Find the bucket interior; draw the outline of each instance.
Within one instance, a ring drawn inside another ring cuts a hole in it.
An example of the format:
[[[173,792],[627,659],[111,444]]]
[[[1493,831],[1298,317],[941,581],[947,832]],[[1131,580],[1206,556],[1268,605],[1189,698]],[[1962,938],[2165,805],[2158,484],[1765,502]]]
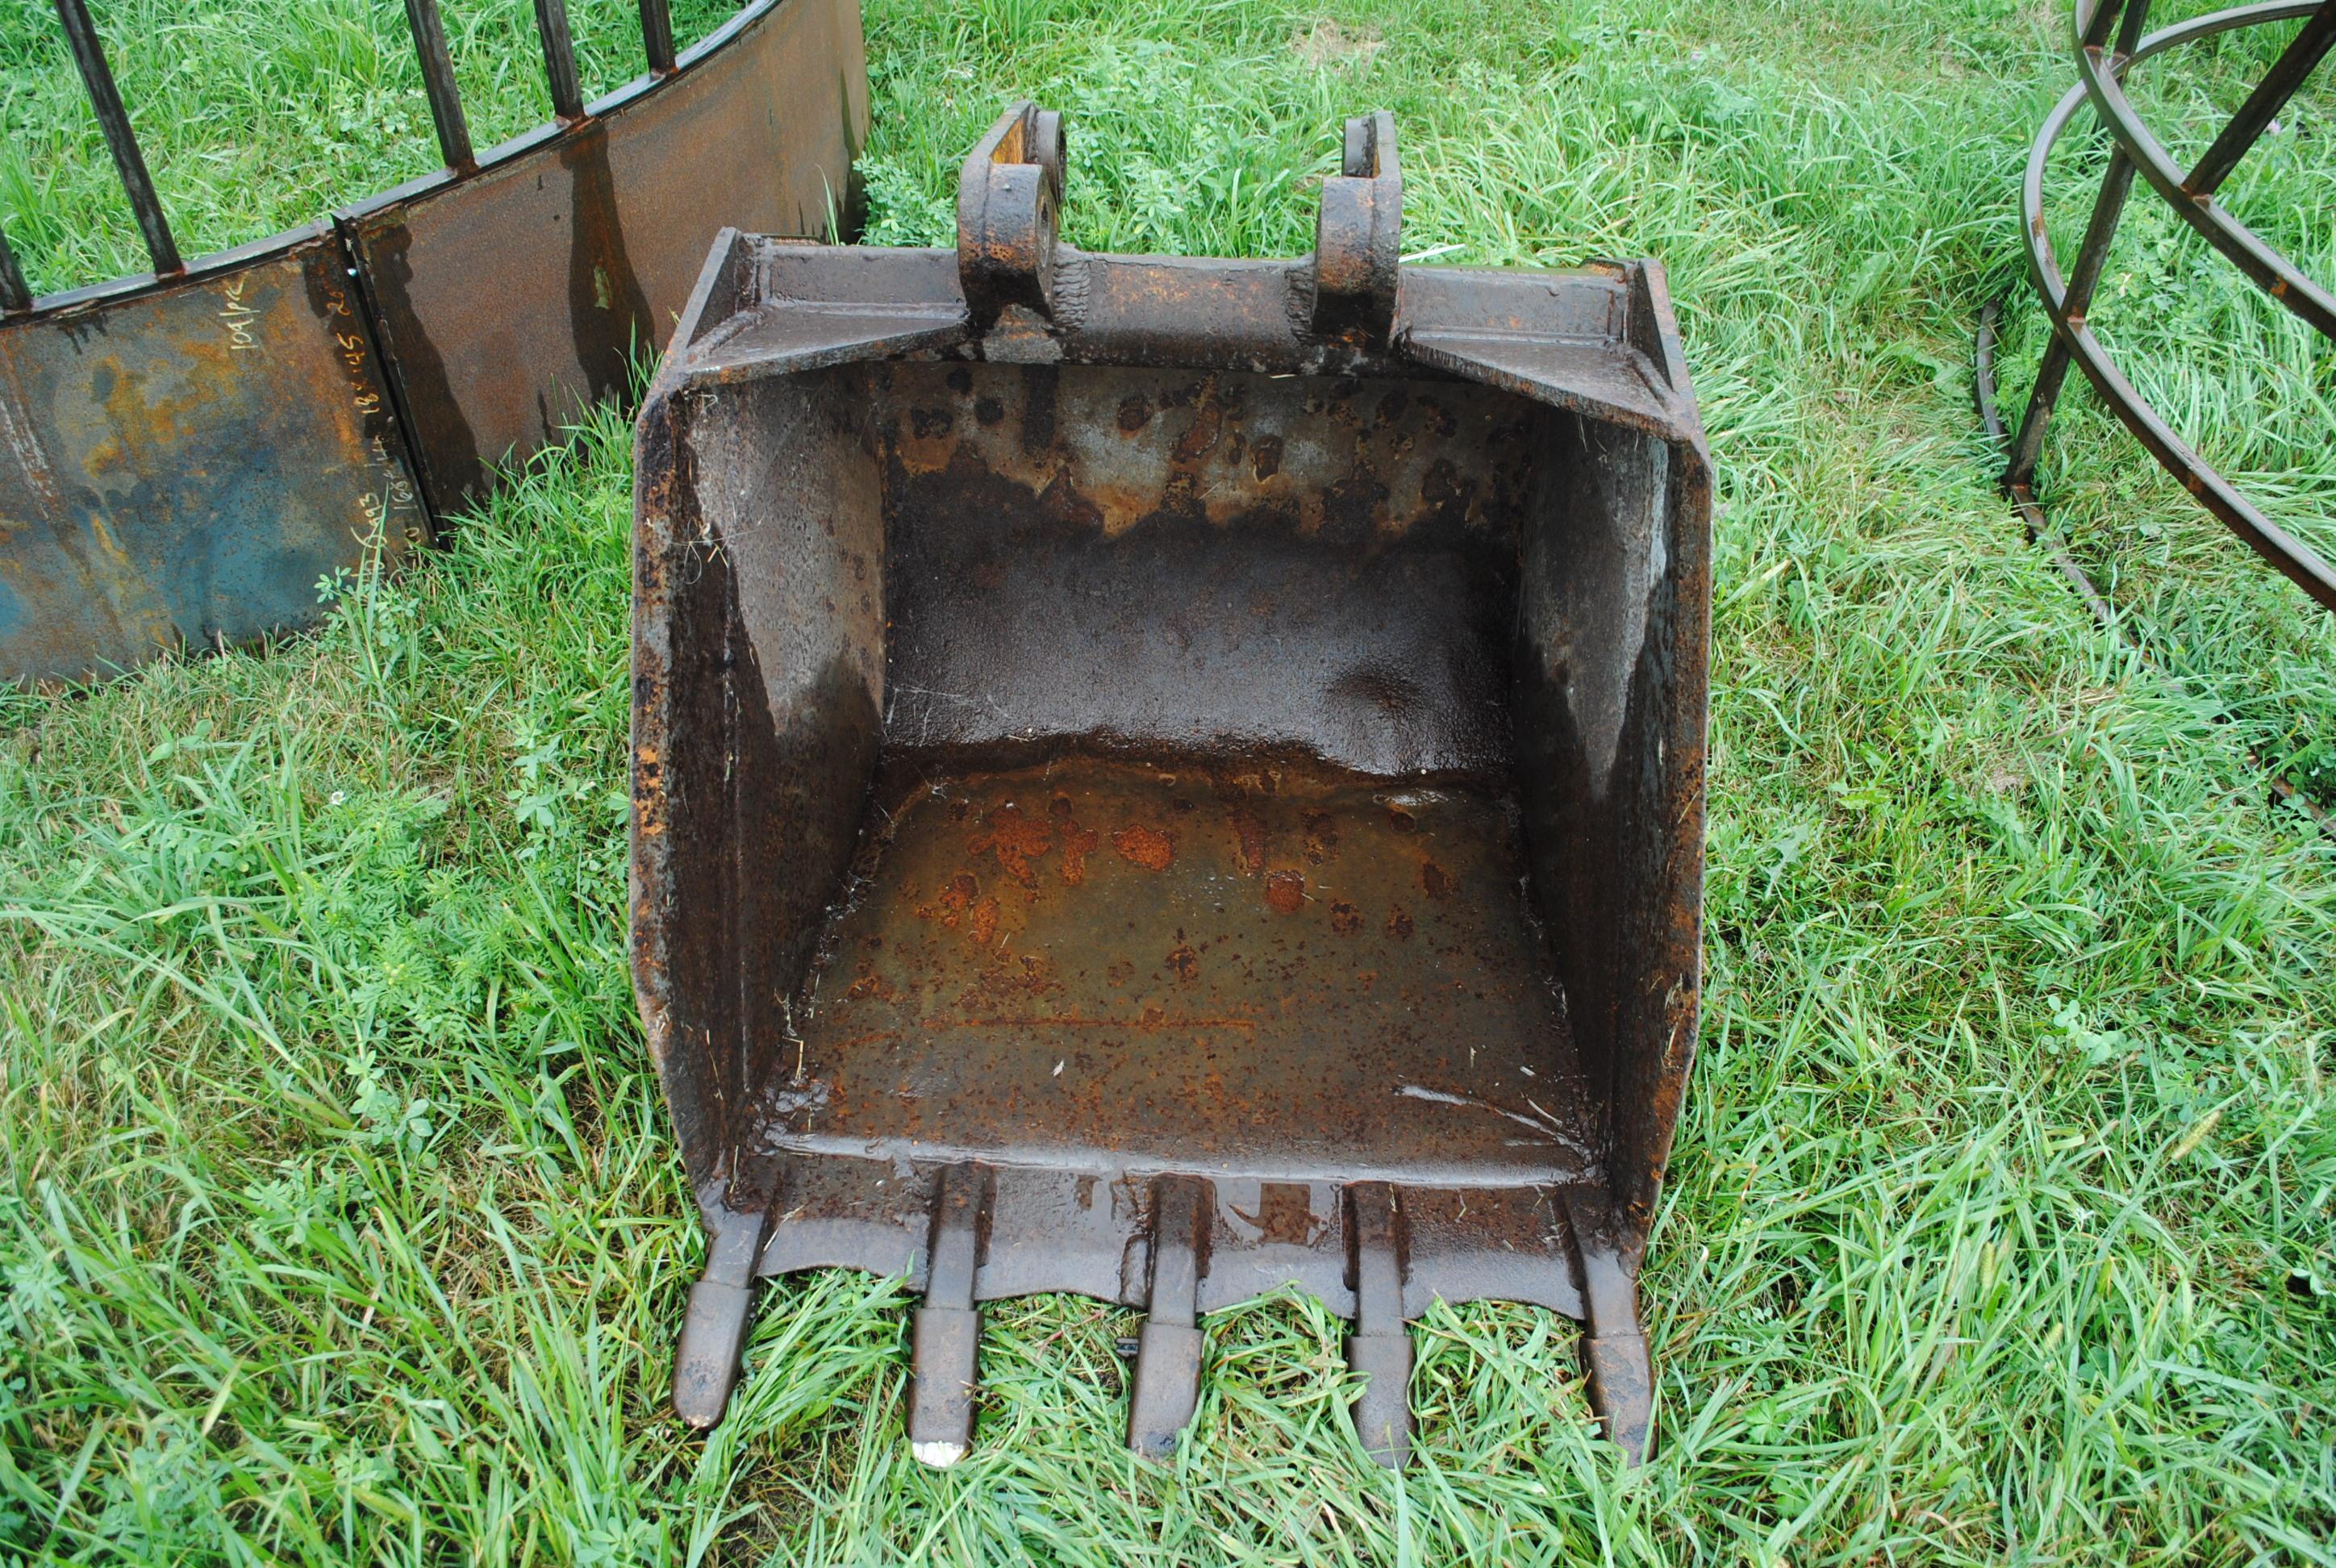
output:
[[[1569,1028],[1565,939],[1622,865],[1598,865],[1579,797],[1621,755],[1627,692],[1660,560],[1660,505],[1663,444],[1474,384],[1072,365],[903,362],[852,365],[720,389],[691,416],[709,582],[725,601],[737,911],[744,1150],[1087,1169],[1485,1186],[1601,1182],[1611,1092]],[[1517,650],[1553,643],[1567,651],[1564,690]]]

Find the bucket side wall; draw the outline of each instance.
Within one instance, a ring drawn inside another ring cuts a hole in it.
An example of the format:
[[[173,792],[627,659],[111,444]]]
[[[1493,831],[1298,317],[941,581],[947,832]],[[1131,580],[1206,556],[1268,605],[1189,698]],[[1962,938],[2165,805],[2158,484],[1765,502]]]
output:
[[[1607,1096],[1610,1178],[1621,1248],[1634,1260],[1650,1227],[1694,1045],[1698,997],[1708,570],[1708,479],[1697,450],[1553,411],[1543,448],[1552,455],[1535,487],[1522,547],[1514,714],[1534,895],[1554,944],[1571,1020],[1592,1090]]]
[[[720,825],[727,815],[728,699],[724,670],[729,639],[729,577],[726,560],[706,547],[696,505],[687,400],[659,395],[646,406],[637,425],[634,597],[630,931],[636,999],[694,1189],[703,1189],[720,1175],[744,1076],[737,1057],[736,988],[727,944],[706,935],[730,903],[735,861]]]
[[[636,901],[636,971],[662,970],[668,1029],[659,1062],[694,1182],[712,1180],[743,1131],[746,1091],[782,1069],[771,1059],[794,1035],[787,1013],[852,856],[880,742],[884,608],[880,482],[864,434],[859,375],[847,371],[770,380],[687,395],[665,408],[688,428],[687,451],[658,531],[646,490],[642,535],[663,542],[660,560],[637,562],[637,582],[662,591],[670,659],[662,706],[672,716],[657,816],[637,796],[637,835],[664,838],[659,855],[636,854],[637,875],[653,881]],[[644,899],[662,904],[654,926],[643,927]]]

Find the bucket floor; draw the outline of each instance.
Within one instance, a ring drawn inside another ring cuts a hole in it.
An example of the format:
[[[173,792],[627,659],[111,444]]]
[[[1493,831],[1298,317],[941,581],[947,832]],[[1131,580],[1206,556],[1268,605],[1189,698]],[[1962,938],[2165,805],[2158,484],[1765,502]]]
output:
[[[755,1144],[763,1153],[1085,1169],[1488,1187],[1595,1183],[1599,1137],[1543,940],[1526,907],[1522,841],[1512,801],[1475,783],[1397,784],[1306,764],[1074,758],[1006,771],[894,768],[915,784],[891,790],[828,932],[806,1007],[764,1059],[791,1066],[763,1085]]]

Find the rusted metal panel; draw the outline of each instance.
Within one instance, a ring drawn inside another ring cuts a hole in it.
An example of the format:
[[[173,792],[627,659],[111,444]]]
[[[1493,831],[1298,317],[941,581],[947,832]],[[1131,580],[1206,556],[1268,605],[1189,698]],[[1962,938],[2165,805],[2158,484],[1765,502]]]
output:
[[[407,3],[447,169],[311,227],[177,269],[177,251],[79,0],[62,14],[163,278],[134,278],[33,301],[0,239],[0,679],[81,678],[123,668],[175,645],[243,641],[315,618],[317,579],[360,558],[353,541],[381,526],[392,562],[447,513],[481,497],[492,461],[524,456],[559,437],[586,403],[629,392],[631,357],[660,346],[719,221],[814,235],[849,209],[852,163],[869,112],[859,12],[852,0],[760,0],[676,62],[663,4],[641,8],[650,74],[576,113],[563,9],[539,5],[539,21],[564,120],[474,160],[433,0]]]
[[[589,106],[580,122],[547,127],[485,155],[477,173],[421,179],[340,215],[379,321],[384,353],[415,438],[429,502],[441,516],[483,495],[491,466],[554,443],[589,402],[626,398],[635,360],[663,346],[717,229],[727,225],[786,235],[822,236],[849,220],[851,167],[867,131],[866,66],[855,0],[765,0],[686,54],[674,74],[647,77]]]
[[[190,273],[44,299],[40,312],[0,321],[0,677],[73,680],[125,668],[175,646],[244,642],[315,617],[318,579],[359,563],[372,538],[392,563],[429,532],[343,246],[331,229],[318,226],[209,260]]]
[[[1601,1178],[1601,1134],[1525,901],[1525,856],[1511,802],[1466,774],[1427,784],[1304,761],[1191,754],[1174,765],[1081,756],[1006,769],[912,767],[874,803],[883,821],[852,874],[866,892],[835,921],[801,1023],[804,1072],[764,1080],[750,1147],[855,1155],[881,1145],[938,1162],[988,1158],[1043,1164],[1076,1147],[1109,1164],[1271,1179],[1297,1165],[1431,1186],[1567,1183]]]
[[[1708,458],[1659,270],[1649,262],[1532,274],[1399,268],[1399,170],[1386,116],[1349,123],[1343,175],[1327,182],[1317,256],[1296,263],[1084,256],[1056,242],[1062,128],[1027,104],[995,126],[962,170],[958,252],[849,249],[723,237],[639,424],[634,666],[633,965],[642,1016],[714,1243],[676,1359],[676,1402],[701,1425],[723,1411],[756,1275],[827,1265],[898,1271],[920,1290],[908,1436],[919,1458],[947,1464],[970,1442],[982,1301],[1072,1290],[1145,1309],[1127,1440],[1160,1455],[1195,1407],[1202,1314],[1292,1281],[1350,1320],[1361,1445],[1394,1463],[1409,1444],[1407,1320],[1436,1300],[1520,1300],[1584,1317],[1592,1399],[1618,1443],[1644,1452],[1653,1390],[1635,1286],[1695,1042],[1711,506]]]

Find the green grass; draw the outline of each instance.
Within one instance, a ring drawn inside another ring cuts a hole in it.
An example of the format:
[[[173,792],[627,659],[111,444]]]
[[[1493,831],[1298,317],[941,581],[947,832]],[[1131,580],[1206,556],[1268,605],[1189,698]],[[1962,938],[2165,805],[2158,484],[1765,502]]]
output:
[[[1719,474],[1706,1029],[1643,1292],[1661,1381],[1658,1458],[1632,1475],[1591,1435],[1569,1328],[1530,1308],[1440,1309],[1416,1328],[1421,1453],[1400,1476],[1371,1468],[1344,1430],[1338,1324],[1294,1298],[1213,1317],[1201,1414],[1172,1468],[1142,1469],[1121,1452],[1123,1312],[1054,1297],[991,1312],[977,1453],[941,1475],[910,1463],[899,1428],[906,1329],[897,1287],[849,1274],[791,1280],[768,1292],[732,1418],[701,1443],[665,1412],[663,1382],[699,1242],[629,1002],[621,936],[629,461],[620,424],[595,423],[400,581],[352,583],[328,627],[270,651],[167,663],[88,696],[0,697],[0,1550],[34,1561],[1407,1563],[2336,1563],[2336,849],[2263,791],[2249,745],[2330,785],[2332,633],[2075,394],[2052,443],[2045,496],[2121,603],[2149,618],[2198,692],[2186,697],[2093,627],[1994,495],[1969,405],[1968,332],[1980,305],[2017,280],[2012,190],[2029,135],[2068,79],[2062,12],[1983,0],[1516,5],[1474,0],[1312,9],[1189,0],[871,0],[873,228],[887,239],[945,239],[955,161],[1007,95],[1032,93],[1069,115],[1071,238],[1124,248],[1298,252],[1342,113],[1388,106],[1403,130],[1408,248],[1500,264],[1651,252],[1669,263]],[[2333,476],[2326,355],[2137,203],[2098,325],[2159,404],[2289,513],[2318,524]],[[0,185],[0,209],[44,287],[131,265],[126,219],[87,224],[76,168],[35,159]],[[2331,98],[2315,90],[2232,200],[2331,277]],[[182,167],[250,135],[249,58],[190,24],[172,91],[217,113],[184,131]],[[335,190],[431,161],[412,83],[376,170],[311,126],[269,164]],[[2148,104],[2186,151],[2277,40],[2223,46]],[[13,158],[35,102],[70,103],[25,42],[40,8],[19,0],[4,38]],[[248,169],[226,153],[203,243],[233,239]],[[1364,44],[1319,65],[1291,47],[1326,15]],[[499,4],[507,53],[470,68],[532,71],[519,5]],[[305,4],[394,38],[395,6]],[[2029,309],[2008,368],[2015,398],[2037,345]],[[2054,211],[2081,222],[2079,152]],[[166,14],[248,17],[221,0]]]

